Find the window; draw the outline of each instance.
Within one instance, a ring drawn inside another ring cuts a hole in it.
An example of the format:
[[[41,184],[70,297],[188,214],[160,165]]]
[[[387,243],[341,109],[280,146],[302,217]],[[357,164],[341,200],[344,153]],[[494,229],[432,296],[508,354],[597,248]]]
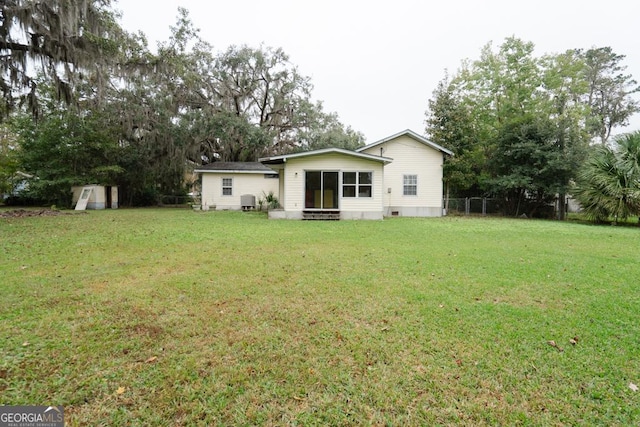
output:
[[[357,176],[356,172],[343,172],[343,197],[356,197],[356,180]]]
[[[233,180],[232,178],[223,178],[222,181],[222,195],[225,196],[232,196]]]
[[[372,172],[343,172],[343,197],[347,198],[354,197],[372,197]]]
[[[372,197],[372,172],[358,172],[358,197]]]
[[[417,175],[404,175],[403,178],[403,195],[413,195],[413,196],[417,195]]]

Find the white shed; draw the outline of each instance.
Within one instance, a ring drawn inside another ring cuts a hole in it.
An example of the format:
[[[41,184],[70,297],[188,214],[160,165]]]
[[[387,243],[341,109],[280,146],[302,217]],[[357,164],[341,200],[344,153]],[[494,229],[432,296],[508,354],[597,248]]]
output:
[[[72,186],[72,203],[78,210],[89,209],[99,210],[102,209],[118,209],[118,186],[106,186],[92,184],[94,185],[78,186]]]

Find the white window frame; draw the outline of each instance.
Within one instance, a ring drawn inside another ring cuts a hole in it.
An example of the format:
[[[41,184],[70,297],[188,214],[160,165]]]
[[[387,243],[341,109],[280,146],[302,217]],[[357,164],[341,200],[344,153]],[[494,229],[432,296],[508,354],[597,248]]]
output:
[[[233,178],[229,177],[226,177],[222,178],[222,196],[233,196]],[[229,190],[229,194],[225,194],[225,190]],[[228,181],[227,183],[224,181]]]
[[[368,199],[373,198],[373,179],[374,171],[342,171],[341,177],[342,197],[351,199],[352,198],[366,198]],[[344,183],[344,173],[354,173],[356,178],[355,183]],[[367,184],[360,184],[360,173],[366,173],[370,174],[371,182]],[[355,191],[355,196],[344,196],[344,187],[354,187]],[[360,187],[370,187],[371,191],[369,196],[360,196]]]
[[[418,195],[418,174],[403,174],[403,196],[414,197]],[[408,193],[407,190],[411,188],[415,189],[413,194]]]

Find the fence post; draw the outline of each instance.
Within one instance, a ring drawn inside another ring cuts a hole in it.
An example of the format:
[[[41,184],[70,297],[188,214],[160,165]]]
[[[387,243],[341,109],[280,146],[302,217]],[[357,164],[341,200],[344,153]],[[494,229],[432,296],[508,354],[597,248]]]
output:
[[[485,216],[486,216],[486,198],[485,196],[482,200],[482,215]]]
[[[465,215],[469,215],[470,213],[470,200],[467,196],[467,198],[465,198]]]

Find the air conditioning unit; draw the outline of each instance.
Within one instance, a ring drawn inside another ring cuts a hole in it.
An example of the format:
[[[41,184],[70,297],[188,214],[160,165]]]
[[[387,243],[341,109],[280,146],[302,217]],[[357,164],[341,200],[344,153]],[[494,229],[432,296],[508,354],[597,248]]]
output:
[[[255,196],[251,194],[246,194],[248,195],[241,195],[241,206],[242,210],[248,210],[255,209],[256,205],[256,200]]]

